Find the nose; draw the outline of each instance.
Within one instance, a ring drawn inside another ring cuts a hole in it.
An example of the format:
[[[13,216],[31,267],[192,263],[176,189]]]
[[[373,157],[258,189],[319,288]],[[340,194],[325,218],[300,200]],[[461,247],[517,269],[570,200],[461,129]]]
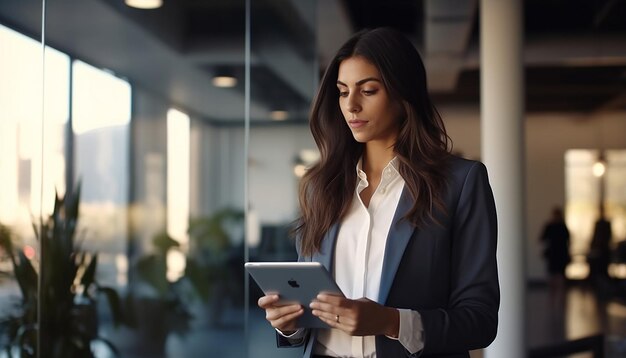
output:
[[[360,104],[357,99],[355,95],[351,94],[348,97],[346,109],[347,109],[349,113],[355,114],[359,112],[360,112],[361,108]]]

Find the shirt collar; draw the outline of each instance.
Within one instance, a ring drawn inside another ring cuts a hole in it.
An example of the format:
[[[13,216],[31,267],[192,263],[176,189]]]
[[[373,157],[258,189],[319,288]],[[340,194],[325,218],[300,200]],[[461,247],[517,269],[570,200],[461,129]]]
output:
[[[397,156],[394,156],[386,166],[383,170],[383,174],[384,173],[389,170],[390,172],[394,172],[395,174],[399,174],[399,160]],[[362,156],[358,161],[356,167],[356,172],[358,177],[362,180],[366,180],[367,178],[366,174],[362,169]]]

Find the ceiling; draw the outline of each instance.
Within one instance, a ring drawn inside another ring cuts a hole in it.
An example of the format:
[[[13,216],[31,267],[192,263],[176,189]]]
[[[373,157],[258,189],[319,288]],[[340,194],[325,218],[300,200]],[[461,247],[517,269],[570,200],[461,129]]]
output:
[[[289,110],[291,121],[306,121],[306,113],[320,73],[337,48],[355,31],[364,27],[393,26],[406,33],[423,55],[428,71],[429,87],[437,105],[479,105],[479,37],[478,0],[251,0],[251,117],[255,120],[267,120],[271,110]],[[126,7],[121,0],[48,0],[46,38],[50,45],[93,64],[110,70],[201,117],[218,122],[240,121],[243,116],[245,53],[245,0],[165,0],[162,8],[155,10],[139,10]],[[626,109],[626,20],[626,0],[527,0],[523,2],[525,33],[524,53],[526,99],[527,111],[571,111],[591,113],[607,110]],[[0,0],[0,22],[38,37],[41,19],[41,2],[36,0]],[[215,88],[210,83],[211,77],[222,70],[235,74],[241,81],[232,89]]]

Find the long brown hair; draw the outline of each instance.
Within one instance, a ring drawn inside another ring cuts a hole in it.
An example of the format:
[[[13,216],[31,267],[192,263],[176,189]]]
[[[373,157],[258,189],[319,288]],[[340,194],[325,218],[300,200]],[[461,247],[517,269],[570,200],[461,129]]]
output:
[[[364,144],[356,142],[346,123],[339,106],[339,92],[336,86],[340,62],[357,55],[365,58],[377,68],[390,97],[400,102],[404,112],[394,150],[399,160],[399,171],[414,201],[413,206],[404,218],[419,226],[434,218],[434,208],[443,209],[443,191],[445,184],[445,161],[450,151],[449,145],[450,141],[440,116],[428,96],[424,65],[416,49],[404,35],[389,27],[359,31],[342,46],[327,68],[314,101],[310,115],[310,128],[321,155],[319,162],[309,169],[302,179],[299,196],[301,214],[294,232],[300,237],[300,255],[309,256],[318,251],[325,233],[345,216],[352,202],[357,180],[356,165],[364,150]]]

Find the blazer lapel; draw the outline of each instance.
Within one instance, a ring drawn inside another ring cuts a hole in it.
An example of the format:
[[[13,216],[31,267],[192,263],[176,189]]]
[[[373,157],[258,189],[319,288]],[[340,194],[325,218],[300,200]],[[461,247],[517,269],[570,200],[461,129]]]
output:
[[[316,261],[322,263],[328,271],[332,274],[332,267],[334,251],[335,247],[335,243],[338,232],[339,224],[333,224],[324,237],[321,244],[320,251],[316,253],[312,256],[312,261]]]
[[[338,223],[332,225],[324,237],[321,244],[320,251],[313,254],[308,260],[322,263],[325,268],[332,274],[332,267],[335,244],[339,227]],[[317,339],[318,329],[312,329],[305,344],[305,348],[303,358],[309,358],[313,356],[313,348]]]
[[[413,202],[409,191],[405,186],[402,192],[392,223],[387,239],[382,270],[378,303],[385,304],[396,273],[406,247],[410,239],[415,228],[408,220],[403,220],[404,215],[411,209]]]

